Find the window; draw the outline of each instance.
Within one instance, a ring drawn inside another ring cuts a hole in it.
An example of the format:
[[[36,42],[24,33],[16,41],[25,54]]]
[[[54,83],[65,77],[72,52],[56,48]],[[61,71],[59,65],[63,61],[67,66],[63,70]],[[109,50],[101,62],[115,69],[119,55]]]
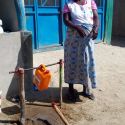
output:
[[[59,0],[38,0],[39,7],[40,6],[59,6]]]
[[[25,5],[33,5],[34,4],[34,0],[25,0],[24,3],[25,1]]]

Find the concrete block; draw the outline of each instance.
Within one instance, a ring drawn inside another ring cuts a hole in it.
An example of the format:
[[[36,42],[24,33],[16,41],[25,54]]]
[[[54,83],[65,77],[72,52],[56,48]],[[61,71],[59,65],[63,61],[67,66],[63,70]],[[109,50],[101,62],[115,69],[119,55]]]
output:
[[[17,67],[21,67],[28,68],[33,66],[33,61],[32,44],[32,40],[31,33],[29,32],[13,32],[11,33],[6,33],[0,34],[0,51],[1,49],[0,56],[0,70],[0,91],[1,89],[3,93],[2,94],[3,97],[7,97],[8,98],[18,95],[19,91],[19,87],[18,76],[13,74],[9,74],[9,71],[15,70]],[[32,86],[32,71],[27,71],[25,74],[25,86],[26,92],[30,91]]]

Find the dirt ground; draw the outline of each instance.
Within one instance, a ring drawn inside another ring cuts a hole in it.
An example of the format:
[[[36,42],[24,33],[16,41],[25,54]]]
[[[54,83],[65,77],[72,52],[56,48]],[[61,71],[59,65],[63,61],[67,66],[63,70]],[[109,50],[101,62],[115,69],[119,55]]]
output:
[[[97,77],[97,89],[93,91],[95,95],[96,99],[95,101],[91,101],[87,99],[83,98],[82,97],[83,102],[81,103],[66,106],[65,114],[66,116],[69,120],[71,124],[72,125],[121,125],[125,125],[125,49],[124,47],[110,46],[102,44],[97,44],[95,50],[96,61]]]
[[[119,46],[119,43],[117,46],[113,45],[108,45],[101,43],[95,45],[95,56],[96,60],[97,80],[97,89],[93,90],[93,92],[96,98],[94,101],[92,101],[82,96],[78,96],[82,101],[83,102],[70,103],[64,102],[62,111],[67,119],[69,121],[70,125],[118,125],[125,125],[125,46]],[[45,52],[41,54],[38,53],[34,54],[34,66],[38,66],[39,65],[41,61],[46,64],[48,63],[49,65],[50,61],[50,57],[52,62],[58,61],[58,59],[63,58],[63,50],[56,50],[58,51],[46,52]],[[80,85],[76,85],[75,87],[80,93],[82,90],[82,86]],[[67,84],[64,83],[64,87],[67,87]],[[2,116],[5,118],[5,112]],[[46,56],[47,57],[49,58],[45,60]]]
[[[125,41],[121,39],[118,39],[114,40],[113,45],[107,45],[102,43],[100,44],[96,44],[95,47],[96,68],[97,72],[97,89],[93,90],[93,94],[94,93],[96,98],[94,102],[81,96],[79,97],[82,101],[75,104],[64,103],[63,112],[66,118],[67,118],[71,125],[120,125],[124,125],[125,123],[125,72]],[[52,61],[52,62],[57,61],[58,61],[59,58],[63,58],[63,50],[57,50],[57,51],[49,53],[44,53],[46,54],[42,55],[42,59],[50,56]],[[81,85],[76,85],[75,87],[79,92],[83,90]],[[34,56],[35,61],[36,60],[40,59],[41,55],[38,55]],[[44,61],[45,64],[50,62],[48,57],[48,60]],[[37,61],[39,62],[33,62],[37,65],[41,62]],[[66,86],[66,84],[63,85]]]

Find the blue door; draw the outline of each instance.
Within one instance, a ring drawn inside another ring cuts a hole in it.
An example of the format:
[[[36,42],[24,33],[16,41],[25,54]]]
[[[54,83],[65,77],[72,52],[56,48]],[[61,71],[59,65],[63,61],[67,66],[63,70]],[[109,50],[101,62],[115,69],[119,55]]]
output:
[[[33,37],[33,47],[34,49],[38,49],[42,48],[46,46],[54,46],[61,45],[63,41],[62,20],[62,7],[63,2],[59,0],[25,0],[26,15],[27,23],[27,29],[31,31],[32,31]]]
[[[105,10],[105,0],[95,0],[95,2],[96,2],[98,7],[98,11],[100,23],[99,32],[98,36],[97,41],[98,42],[102,41],[104,36],[104,30],[105,22],[104,24],[105,20],[104,22],[105,18],[104,20]]]

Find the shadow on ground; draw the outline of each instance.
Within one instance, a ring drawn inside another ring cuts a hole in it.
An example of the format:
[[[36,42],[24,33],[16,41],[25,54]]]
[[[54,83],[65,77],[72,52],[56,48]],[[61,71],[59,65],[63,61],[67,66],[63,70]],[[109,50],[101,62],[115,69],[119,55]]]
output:
[[[0,120],[0,124],[3,125],[20,125],[20,122],[19,121],[9,120]]]
[[[16,105],[12,105],[14,106],[3,108],[2,107],[2,112],[8,115],[11,115],[18,114],[20,111],[19,107]]]
[[[29,102],[37,102],[48,103],[57,102],[57,104],[60,100],[60,92],[59,88],[51,88],[51,87],[47,90],[39,92],[41,91],[33,91],[29,94],[27,95],[26,100]],[[63,102],[68,103],[75,103],[73,102],[69,99],[68,87],[63,87],[62,94]],[[79,94],[76,90],[76,98],[77,98],[76,102],[81,102],[80,97],[79,99]]]
[[[111,43],[111,45],[115,46],[124,47],[125,47],[125,37],[115,36],[113,36]]]

